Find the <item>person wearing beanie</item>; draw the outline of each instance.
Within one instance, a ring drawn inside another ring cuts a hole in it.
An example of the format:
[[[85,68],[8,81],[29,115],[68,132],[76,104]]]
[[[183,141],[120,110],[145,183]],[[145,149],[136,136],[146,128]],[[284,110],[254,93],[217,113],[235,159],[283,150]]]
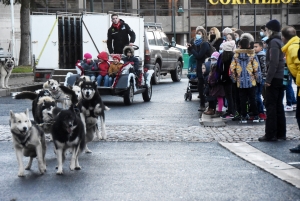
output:
[[[195,40],[193,45],[189,44],[188,47],[188,51],[196,58],[197,64],[197,68],[196,72],[198,80],[198,89],[200,101],[200,106],[198,110],[199,111],[204,111],[205,109],[205,98],[203,93],[204,87],[204,78],[202,72],[202,65],[205,61],[207,53],[210,51],[210,45],[208,42],[207,34],[205,30],[206,29],[199,29],[196,33],[196,40]]]
[[[116,76],[123,64],[121,63],[120,62],[121,59],[119,55],[118,54],[114,54],[112,58],[113,58],[113,62],[111,63],[108,71],[109,77],[109,86],[112,86],[114,80]]]
[[[223,40],[222,36],[221,38],[221,34],[220,32],[216,27],[212,27],[210,30],[208,37],[209,42],[216,50],[217,51],[219,52],[220,45],[222,44]]]
[[[220,83],[219,81],[220,79],[220,73],[218,72],[217,63],[220,54],[218,53],[220,52],[213,52],[210,58],[211,60],[210,72],[208,76],[209,94],[208,96],[210,97],[208,103],[209,101],[209,106],[207,110],[207,111],[204,112],[205,115],[211,115],[216,114],[216,116],[220,117],[222,114],[223,102],[223,98],[225,95],[223,87]],[[217,102],[218,104],[218,111],[215,112],[216,106]]]
[[[223,43],[223,51],[220,55],[217,64],[220,74],[220,83],[223,87],[225,95],[228,105],[228,109],[226,113],[221,116],[224,119],[230,119],[234,118],[235,112],[236,111],[235,106],[235,97],[233,97],[233,90],[232,92],[233,86],[232,81],[230,77],[228,71],[229,73],[230,66],[233,56],[234,55],[233,50],[235,47],[235,43],[232,39],[232,41],[227,41]]]
[[[300,103],[300,77],[297,75],[300,74],[300,61],[297,55],[299,50],[299,45],[300,39],[297,35],[297,33],[294,27],[290,26],[285,26],[281,31],[281,38],[284,44],[282,48],[282,52],[285,54],[286,58],[286,62],[289,70],[291,74],[296,81],[297,89],[297,102],[296,115],[297,123],[300,130],[300,105],[298,107],[298,103],[299,105]],[[300,143],[299,145],[295,147],[290,149],[291,152],[296,153],[300,153]]]
[[[204,29],[205,30],[203,26],[197,26],[196,31],[196,32],[201,29]]]
[[[238,43],[242,34],[244,33],[242,30],[238,29],[235,31],[234,32],[235,39],[236,43],[236,46],[238,46]]]
[[[85,53],[84,55],[84,59],[81,61],[80,62],[81,67],[84,71],[84,75],[90,77],[91,82],[92,81],[95,81],[96,75],[96,73],[98,69],[97,65],[92,58],[92,55],[89,53]]]
[[[222,32],[223,34],[223,39],[226,40],[226,35],[229,33],[233,33],[232,29],[228,27],[227,27],[225,28],[224,28]]]
[[[104,80],[103,86],[108,87],[109,87],[109,80],[108,71],[110,64],[108,61],[108,53],[103,51],[101,52],[100,52],[98,56],[97,56],[99,60],[98,65],[99,70],[99,74],[97,78],[97,82],[98,86],[102,86],[102,80]]]
[[[268,37],[267,44],[268,46],[266,54],[266,60],[267,72],[266,76],[265,85],[266,90],[265,92],[266,100],[265,104],[267,117],[265,127],[265,135],[257,139],[260,141],[275,141],[278,139],[286,139],[286,120],[285,116],[283,103],[284,93],[283,81],[284,73],[284,55],[282,51],[281,52],[282,44],[280,33],[280,23],[276,20],[270,20],[266,25],[266,33]]]
[[[240,49],[236,50],[231,63],[230,68],[230,75],[233,82],[237,85],[240,100],[241,112],[241,123],[247,123],[248,118],[247,109],[247,102],[249,101],[251,106],[250,108],[252,113],[254,116],[253,122],[258,123],[260,120],[258,114],[256,103],[255,92],[255,86],[261,82],[261,76],[258,62],[257,62],[255,53],[253,49],[250,49],[250,41],[246,38],[240,39]]]

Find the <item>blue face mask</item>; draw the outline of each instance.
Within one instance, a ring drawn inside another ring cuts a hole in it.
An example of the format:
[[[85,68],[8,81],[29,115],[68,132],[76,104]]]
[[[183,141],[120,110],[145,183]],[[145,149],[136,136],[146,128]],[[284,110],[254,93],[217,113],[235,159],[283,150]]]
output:
[[[197,34],[196,35],[196,39],[201,39],[201,35]]]
[[[220,55],[222,52],[223,54],[223,50],[219,50]]]
[[[264,32],[260,32],[260,36],[262,37],[266,36],[264,34]]]
[[[237,41],[240,39],[238,38],[234,39]]]

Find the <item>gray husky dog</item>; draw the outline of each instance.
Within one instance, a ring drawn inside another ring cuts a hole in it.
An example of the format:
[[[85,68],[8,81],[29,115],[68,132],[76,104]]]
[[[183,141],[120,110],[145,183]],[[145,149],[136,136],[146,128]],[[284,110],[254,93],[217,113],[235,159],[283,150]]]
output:
[[[15,65],[14,59],[13,57],[11,58],[6,58],[4,62],[5,63],[1,62],[0,63],[1,80],[1,85],[0,87],[3,88],[9,88],[8,83],[9,78]]]
[[[46,170],[46,163],[45,159],[46,149],[45,135],[41,128],[37,126],[35,122],[29,119],[29,113],[28,108],[25,113],[15,113],[12,111],[10,111],[10,120],[9,120],[12,137],[16,155],[19,166],[18,176],[21,177],[25,176],[24,171],[23,160],[22,162],[23,155],[30,158],[28,165],[25,168],[26,170],[30,170],[32,163],[33,159],[37,157],[39,170],[42,175]]]

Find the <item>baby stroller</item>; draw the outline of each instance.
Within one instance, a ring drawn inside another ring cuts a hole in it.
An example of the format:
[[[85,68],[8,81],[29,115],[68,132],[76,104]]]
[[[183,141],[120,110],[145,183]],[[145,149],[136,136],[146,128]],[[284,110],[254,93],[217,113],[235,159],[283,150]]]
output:
[[[186,92],[184,95],[184,99],[187,100],[185,101],[190,100],[191,102],[192,98],[192,92],[198,92],[198,86],[197,88],[198,81],[197,74],[196,76],[197,64],[196,59],[193,54],[189,58],[188,68],[188,72],[187,76],[189,79],[189,80]]]

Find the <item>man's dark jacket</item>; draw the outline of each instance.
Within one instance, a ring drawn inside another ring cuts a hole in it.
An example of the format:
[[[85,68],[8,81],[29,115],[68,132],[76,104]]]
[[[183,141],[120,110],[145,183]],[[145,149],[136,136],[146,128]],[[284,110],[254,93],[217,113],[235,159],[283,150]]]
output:
[[[107,47],[109,51],[110,54],[114,53],[117,54],[122,54],[123,52],[123,48],[130,43],[134,43],[136,37],[134,31],[130,28],[128,24],[127,24],[122,20],[120,18],[120,26],[119,30],[112,25],[108,30],[107,37]],[[130,35],[130,39],[129,41],[128,35]],[[113,42],[113,47],[112,44],[112,40]]]

